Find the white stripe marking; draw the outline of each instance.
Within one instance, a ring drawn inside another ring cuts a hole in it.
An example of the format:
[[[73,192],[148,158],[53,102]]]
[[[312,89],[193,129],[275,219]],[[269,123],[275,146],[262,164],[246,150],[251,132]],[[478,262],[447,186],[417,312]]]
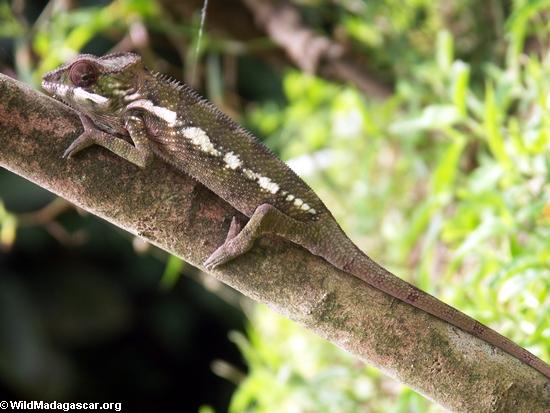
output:
[[[216,156],[220,156],[221,152],[215,148],[205,131],[200,128],[196,127],[187,127],[182,130],[183,135],[188,139],[202,151],[209,154]]]
[[[80,87],[78,87],[74,89],[73,94],[74,98],[79,101],[84,102],[88,100],[92,101],[100,105],[106,104],[109,100],[109,99],[103,96],[96,94],[88,92]]]
[[[177,118],[177,114],[173,111],[164,107],[152,105],[154,104],[151,101],[142,99],[133,102],[128,105],[128,109],[136,108],[140,108],[145,110],[153,114],[163,120],[166,121],[169,126],[175,126]]]

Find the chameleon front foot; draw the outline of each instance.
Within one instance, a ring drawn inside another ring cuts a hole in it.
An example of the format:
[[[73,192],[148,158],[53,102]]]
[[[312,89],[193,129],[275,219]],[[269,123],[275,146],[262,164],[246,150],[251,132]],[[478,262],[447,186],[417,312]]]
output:
[[[69,158],[86,148],[95,145],[103,147],[135,165],[143,168],[147,166],[153,155],[148,145],[146,130],[142,118],[136,115],[129,115],[125,122],[125,127],[134,145],[122,138],[105,132],[99,129],[95,126],[90,118],[84,115],[79,115],[85,131],[66,149],[63,155],[64,158]]]
[[[82,134],[69,145],[61,157],[65,158],[70,158],[77,153],[95,144],[95,142],[93,138],[89,132],[85,132]]]
[[[93,124],[93,123],[86,115],[79,114],[79,115],[84,131],[82,134],[69,145],[63,154],[62,158],[71,158],[77,153],[88,147],[92,146],[97,143],[97,138],[96,140],[94,135],[102,132],[98,131]]]

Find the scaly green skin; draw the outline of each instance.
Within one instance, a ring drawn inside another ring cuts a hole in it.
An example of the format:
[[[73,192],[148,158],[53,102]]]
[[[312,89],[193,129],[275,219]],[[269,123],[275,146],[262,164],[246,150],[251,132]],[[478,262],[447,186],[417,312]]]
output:
[[[351,242],[319,198],[295,173],[250,134],[189,88],[145,69],[139,56],[131,53],[121,53],[100,57],[84,55],[44,76],[43,87],[53,95],[73,107],[80,115],[85,132],[70,145],[63,156],[69,157],[90,145],[100,145],[140,167],[145,167],[153,156],[157,156],[196,179],[250,219],[244,226],[233,218],[226,240],[204,263],[206,268],[212,269],[248,252],[257,238],[265,234],[275,234],[304,247],[312,253],[320,256],[338,268],[365,281],[371,286],[453,325],[507,352],[550,378],[550,366],[511,341],[473,319],[395,276],[374,262]]]

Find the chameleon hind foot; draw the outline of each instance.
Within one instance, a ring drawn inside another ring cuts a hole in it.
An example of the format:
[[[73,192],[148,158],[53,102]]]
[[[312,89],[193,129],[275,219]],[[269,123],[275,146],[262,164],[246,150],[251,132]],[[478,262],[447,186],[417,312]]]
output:
[[[205,261],[203,265],[209,270],[211,270],[218,266],[223,264],[240,254],[237,247],[233,241],[242,231],[242,225],[235,216],[233,217],[224,243],[213,252]],[[241,253],[247,252],[245,251]]]
[[[298,222],[268,203],[258,206],[246,225],[241,229],[239,222],[234,218],[232,222],[225,241],[222,245],[211,254],[203,264],[208,270],[212,270],[218,266],[226,263],[250,250],[257,238],[265,234],[275,234],[291,241],[302,245],[306,230],[303,223]]]

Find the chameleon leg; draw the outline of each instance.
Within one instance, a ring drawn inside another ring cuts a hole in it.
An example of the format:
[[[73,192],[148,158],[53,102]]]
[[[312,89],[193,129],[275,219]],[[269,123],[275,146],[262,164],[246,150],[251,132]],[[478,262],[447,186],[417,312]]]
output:
[[[145,167],[152,156],[152,153],[148,146],[148,141],[146,129],[141,118],[131,114],[126,120],[125,126],[135,146],[123,139],[97,129],[91,120],[87,116],[79,115],[85,131],[67,148],[63,156],[69,158],[84,149],[93,145],[98,145],[103,147],[132,163],[140,167]]]
[[[237,236],[240,233],[242,229],[242,225],[236,217],[233,217],[230,226],[228,233],[227,232],[225,243],[226,243]]]
[[[88,117],[84,115],[79,113],[79,117],[84,128],[84,132],[76,139],[69,146],[65,151],[62,158],[69,158],[76,153],[84,149],[93,145],[94,141],[91,136],[95,133],[103,133],[96,128]]]
[[[245,226],[241,230],[238,222],[234,217],[232,222],[225,241],[204,263],[205,267],[210,270],[231,260],[245,253],[251,249],[256,239],[265,234],[274,234],[306,247],[310,244],[308,236],[310,227],[307,227],[303,222],[297,221],[282,212],[278,209],[269,204],[261,204],[255,211]]]

